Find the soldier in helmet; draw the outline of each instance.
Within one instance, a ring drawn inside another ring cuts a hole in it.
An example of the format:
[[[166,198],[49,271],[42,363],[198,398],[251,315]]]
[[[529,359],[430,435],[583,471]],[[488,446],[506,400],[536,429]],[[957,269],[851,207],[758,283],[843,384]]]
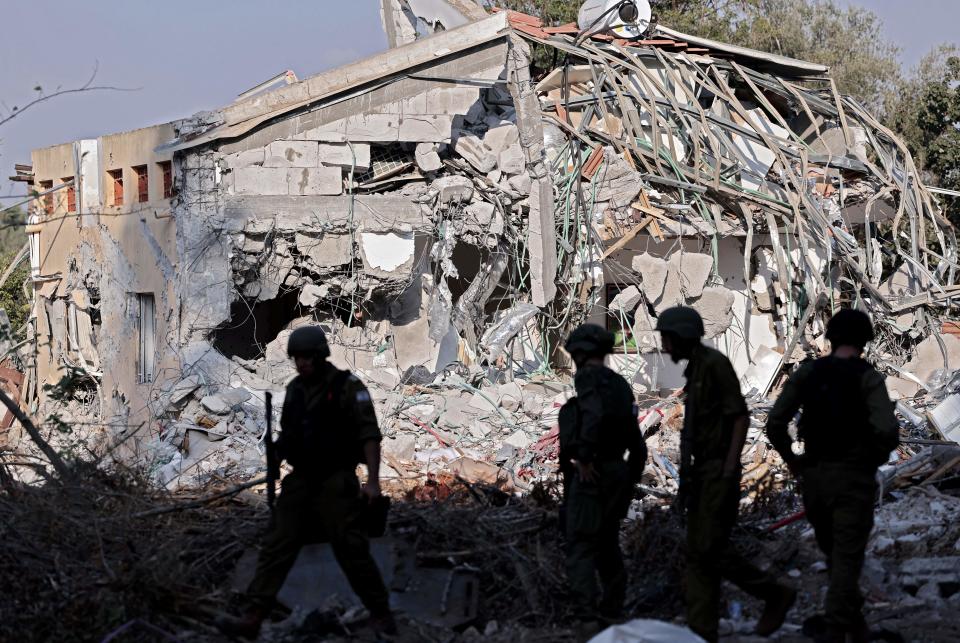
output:
[[[294,470],[282,480],[282,490],[276,506],[275,523],[261,551],[255,577],[246,592],[255,606],[234,629],[238,635],[256,636],[304,542],[319,538],[330,542],[334,554],[352,588],[370,612],[373,629],[388,633],[395,631],[395,624],[389,608],[388,593],[369,549],[369,543],[362,519],[365,504],[380,496],[379,473],[381,437],[371,398],[365,386],[348,371],[341,371],[327,361],[330,351],[324,332],[319,326],[306,326],[295,329],[289,338],[288,354],[294,360],[298,375],[288,384],[281,417],[281,433],[276,445],[277,458],[288,460]],[[367,482],[361,487],[355,471],[358,463],[365,463],[368,473]]]
[[[633,493],[633,482],[638,481],[647,457],[646,446],[639,431],[633,393],[625,379],[605,365],[605,356],[613,351],[614,335],[599,326],[586,323],[572,332],[565,346],[576,366],[574,383],[577,395],[565,404],[560,413],[561,468],[564,473],[565,497],[564,516],[567,553],[567,575],[579,617],[586,623],[618,618],[623,607],[627,579],[619,544],[620,521],[626,516]],[[597,586],[597,576],[601,581],[602,595]],[[623,459],[627,450],[630,456],[628,462]]]
[[[687,515],[687,603],[689,628],[708,641],[717,641],[721,580],[728,579],[749,594],[765,601],[765,608],[756,628],[758,634],[766,636],[779,629],[797,594],[794,590],[780,584],[736,553],[730,542],[730,535],[736,521],[740,496],[741,454],[749,425],[749,413],[740,389],[739,381],[729,360],[720,352],[703,344],[704,327],[700,315],[692,308],[679,306],[663,311],[657,319],[656,330],[660,331],[663,349],[675,363],[687,359],[685,415],[681,438],[680,486],[676,502],[677,509]]]
[[[863,603],[859,583],[866,547],[873,523],[873,513],[877,491],[876,472],[899,443],[898,424],[882,376],[861,357],[866,345],[874,336],[871,320],[864,312],[844,308],[829,320],[826,332],[832,351],[829,355],[802,366],[790,377],[769,415],[767,429],[769,439],[802,485],[806,516],[814,529],[817,542],[828,559],[829,583],[823,620],[824,631],[817,632],[818,641],[844,641],[849,633],[854,641],[867,641],[869,634],[861,611]],[[793,451],[788,425],[800,409],[798,438],[804,442],[804,454],[798,457]]]

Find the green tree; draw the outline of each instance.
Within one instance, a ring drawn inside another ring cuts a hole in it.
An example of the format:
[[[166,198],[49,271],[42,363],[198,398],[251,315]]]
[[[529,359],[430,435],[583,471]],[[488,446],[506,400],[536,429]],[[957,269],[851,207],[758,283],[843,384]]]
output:
[[[939,46],[925,57],[907,80],[903,82],[888,106],[890,124],[906,141],[919,166],[924,170],[926,182],[947,189],[960,190],[960,52],[955,46]],[[955,224],[960,224],[960,199],[945,197],[944,202]]]
[[[30,261],[23,261],[9,276],[0,287],[0,307],[8,313],[13,331],[20,329],[29,317],[31,302],[24,293],[23,286],[30,273]],[[26,215],[20,209],[7,209],[0,218],[0,274],[4,273],[27,240],[27,236],[24,230]]]

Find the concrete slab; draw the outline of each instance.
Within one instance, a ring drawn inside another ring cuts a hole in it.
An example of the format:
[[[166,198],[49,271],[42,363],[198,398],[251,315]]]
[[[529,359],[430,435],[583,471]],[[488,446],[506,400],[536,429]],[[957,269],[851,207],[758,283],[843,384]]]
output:
[[[267,168],[254,166],[234,170],[234,192],[238,195],[261,195],[268,196],[288,194],[288,187],[287,168]]]
[[[285,167],[308,168],[317,167],[319,163],[318,158],[318,147],[316,142],[310,141],[277,141],[269,144],[266,151],[265,167]]]
[[[265,149],[260,148],[240,152],[233,154],[225,155],[222,160],[223,164],[227,167],[234,170],[245,167],[256,166],[262,166],[265,159]]]
[[[450,142],[453,129],[453,117],[445,114],[404,114],[400,120],[398,136],[398,140],[405,142],[422,143],[420,142],[446,143]]]
[[[289,176],[288,186],[290,195],[309,196],[329,196],[341,194],[343,190],[342,171],[341,167],[322,167],[292,168],[288,170]]]

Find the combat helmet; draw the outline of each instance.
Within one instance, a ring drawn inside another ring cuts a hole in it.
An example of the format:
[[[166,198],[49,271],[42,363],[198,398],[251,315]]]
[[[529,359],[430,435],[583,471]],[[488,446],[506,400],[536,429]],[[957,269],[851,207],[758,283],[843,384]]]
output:
[[[565,345],[566,351],[572,355],[577,352],[592,355],[605,355],[613,352],[615,341],[614,335],[602,327],[595,324],[583,324],[572,331]]]
[[[867,313],[851,308],[846,308],[838,311],[827,323],[825,336],[833,346],[844,345],[852,345],[862,349],[875,337],[872,323]]]
[[[682,306],[676,306],[665,310],[658,316],[655,330],[672,333],[683,339],[693,340],[702,338],[705,333],[703,321],[699,313],[693,308]]]
[[[294,330],[289,337],[288,342],[288,356],[293,357],[299,355],[311,355],[321,359],[324,359],[330,356],[330,351],[326,336],[322,328],[314,325],[300,327]]]

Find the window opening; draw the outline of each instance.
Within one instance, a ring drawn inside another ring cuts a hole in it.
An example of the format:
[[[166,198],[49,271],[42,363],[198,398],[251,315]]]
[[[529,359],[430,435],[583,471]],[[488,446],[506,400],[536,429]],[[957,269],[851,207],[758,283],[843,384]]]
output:
[[[140,293],[136,295],[138,308],[138,333],[139,339],[138,362],[138,378],[139,384],[153,382],[155,362],[155,299],[153,293]]]

